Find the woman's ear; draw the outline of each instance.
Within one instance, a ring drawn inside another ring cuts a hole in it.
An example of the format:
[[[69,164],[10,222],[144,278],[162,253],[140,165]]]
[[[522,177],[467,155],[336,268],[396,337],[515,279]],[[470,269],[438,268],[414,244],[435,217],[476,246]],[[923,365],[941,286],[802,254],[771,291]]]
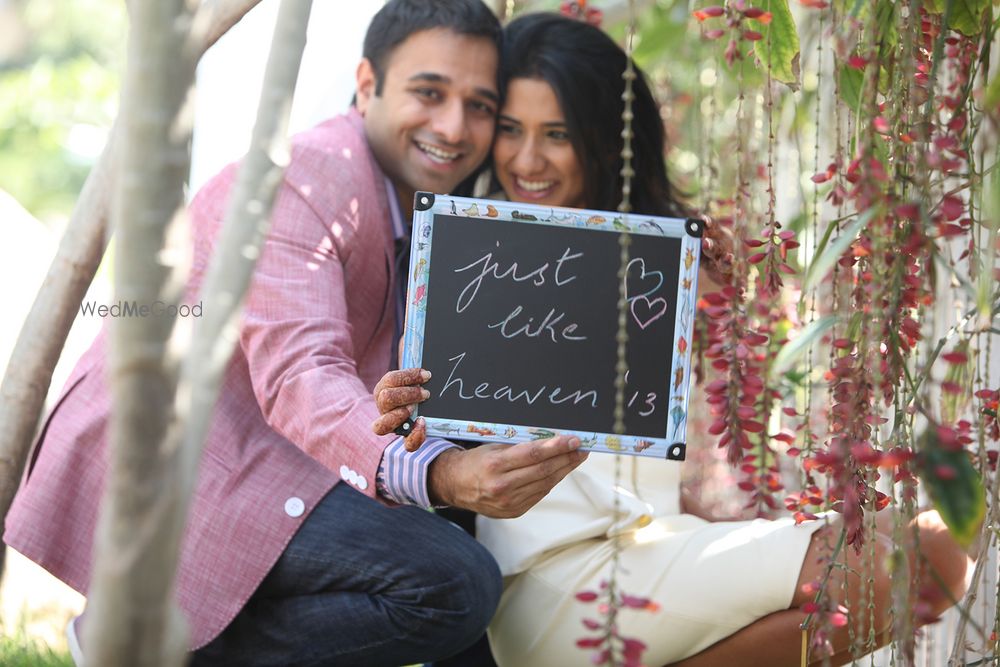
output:
[[[377,78],[375,70],[370,60],[364,57],[359,64],[356,73],[356,98],[355,105],[361,115],[364,115],[377,88]]]

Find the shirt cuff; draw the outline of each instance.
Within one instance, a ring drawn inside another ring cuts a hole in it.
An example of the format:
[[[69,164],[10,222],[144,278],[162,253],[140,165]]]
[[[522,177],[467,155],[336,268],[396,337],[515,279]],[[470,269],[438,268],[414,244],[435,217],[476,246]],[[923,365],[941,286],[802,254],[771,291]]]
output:
[[[427,488],[427,476],[430,465],[436,457],[446,450],[461,447],[446,440],[438,438],[428,438],[416,452],[410,452],[405,449],[403,437],[399,437],[385,449],[377,472],[376,481],[378,493],[388,500],[403,504],[416,505],[427,509],[432,506]]]

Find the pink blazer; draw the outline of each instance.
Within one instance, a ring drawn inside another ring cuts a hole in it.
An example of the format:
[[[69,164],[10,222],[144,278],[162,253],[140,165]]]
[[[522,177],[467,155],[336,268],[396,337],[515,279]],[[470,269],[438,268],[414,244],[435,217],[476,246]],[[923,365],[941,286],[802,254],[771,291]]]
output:
[[[191,626],[191,648],[201,647],[217,636],[243,606],[316,503],[341,479],[374,499],[381,452],[392,439],[373,435],[371,424],[378,414],[370,391],[388,367],[394,330],[394,244],[383,177],[367,145],[361,117],[353,110],[296,137],[269,234],[249,292],[239,343],[229,364],[206,443],[197,488],[182,547],[175,595]],[[43,428],[6,524],[5,542],[83,594],[89,585],[95,522],[107,472],[107,425],[111,408],[107,380],[106,327],[78,363]],[[194,255],[189,293],[197,294],[225,211],[226,197],[237,171],[231,164],[201,190],[191,205]]]

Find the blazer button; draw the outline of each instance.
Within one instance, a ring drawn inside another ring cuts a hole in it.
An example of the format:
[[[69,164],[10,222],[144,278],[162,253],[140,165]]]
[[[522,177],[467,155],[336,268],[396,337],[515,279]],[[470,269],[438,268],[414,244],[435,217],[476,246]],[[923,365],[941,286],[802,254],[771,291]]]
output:
[[[368,483],[365,477],[361,475],[358,475],[358,479],[356,483],[359,489],[366,490],[368,486]]]
[[[305,504],[301,498],[293,496],[287,499],[284,506],[284,510],[289,517],[296,518],[302,515],[305,509]]]
[[[345,480],[349,479],[350,469],[345,465],[341,465],[339,471],[341,478]]]

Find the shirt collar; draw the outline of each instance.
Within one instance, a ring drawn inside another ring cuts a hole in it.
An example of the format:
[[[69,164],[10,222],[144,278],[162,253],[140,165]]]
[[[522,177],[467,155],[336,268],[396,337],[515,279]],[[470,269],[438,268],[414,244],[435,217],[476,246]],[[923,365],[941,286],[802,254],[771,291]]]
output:
[[[391,221],[393,232],[393,238],[398,241],[408,238],[408,231],[407,226],[404,222],[399,203],[398,196],[394,185],[389,177],[384,176],[385,187],[389,204]]]

